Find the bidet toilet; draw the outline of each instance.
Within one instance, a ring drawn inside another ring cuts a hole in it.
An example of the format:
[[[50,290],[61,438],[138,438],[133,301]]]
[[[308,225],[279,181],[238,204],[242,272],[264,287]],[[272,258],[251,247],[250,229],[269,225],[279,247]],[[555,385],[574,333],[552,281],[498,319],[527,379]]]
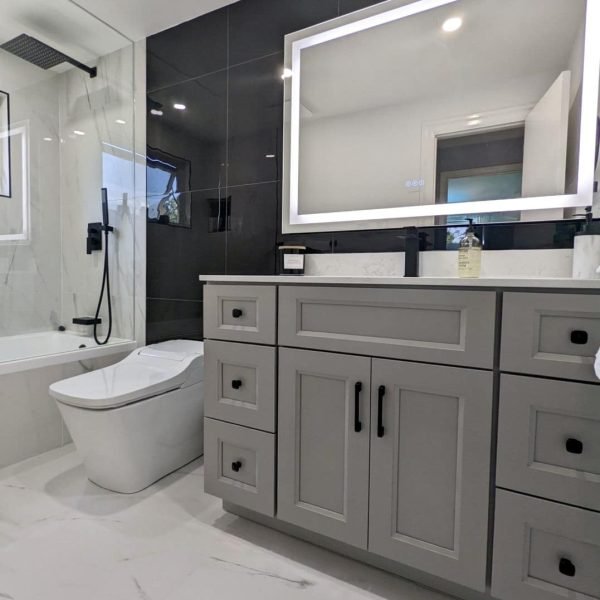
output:
[[[101,487],[120,493],[133,493],[141,490],[203,454],[203,363],[204,343],[178,339],[137,349],[117,364],[55,383],[50,386],[50,394],[56,399],[61,413],[83,462],[89,479]]]

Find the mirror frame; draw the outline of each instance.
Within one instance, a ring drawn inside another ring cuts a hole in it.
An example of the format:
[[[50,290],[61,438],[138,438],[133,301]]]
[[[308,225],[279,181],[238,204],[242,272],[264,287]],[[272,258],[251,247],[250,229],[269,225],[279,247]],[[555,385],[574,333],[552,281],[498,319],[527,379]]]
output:
[[[381,3],[285,36],[284,90],[284,133],[282,233],[396,228],[406,226],[406,219],[413,219],[469,213],[479,214],[520,210],[524,211],[582,207],[592,205],[595,167],[596,122],[598,115],[598,101],[600,65],[600,0],[586,0],[586,12],[580,137],[579,145],[578,186],[576,194],[465,202],[453,204],[431,204],[318,213],[299,214],[298,197],[300,114],[300,91],[301,53],[303,49],[459,1],[455,0],[388,0]]]
[[[0,187],[0,198],[12,198],[12,182],[11,159],[11,142],[9,133],[10,131],[10,93],[0,90],[0,97],[5,98],[0,106],[0,110],[3,110],[4,104],[6,109],[5,115],[6,121],[3,121],[3,115],[0,113],[0,173],[4,172],[8,183],[8,189],[6,194]]]

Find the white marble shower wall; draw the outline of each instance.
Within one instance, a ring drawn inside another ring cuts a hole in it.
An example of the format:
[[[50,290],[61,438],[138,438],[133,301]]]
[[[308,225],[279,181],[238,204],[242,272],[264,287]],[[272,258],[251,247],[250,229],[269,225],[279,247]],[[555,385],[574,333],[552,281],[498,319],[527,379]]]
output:
[[[60,133],[62,139],[60,156],[61,166],[60,188],[62,220],[62,323],[68,327],[75,316],[94,315],[102,282],[103,253],[86,254],[87,223],[101,221],[101,187],[108,187],[110,220],[115,232],[110,235],[109,248],[114,325],[113,336],[131,339],[135,337],[134,316],[135,197],[134,70],[134,46],[130,45],[98,60],[98,76],[92,79],[82,72],[74,69],[63,74],[59,94]],[[105,303],[101,312],[103,323],[107,322],[107,309]]]
[[[0,237],[0,336],[12,335],[52,329],[59,325],[61,276],[60,201],[59,179],[60,173],[58,104],[59,82],[57,77],[29,81],[29,73],[9,55],[3,55],[0,64],[0,72],[21,73],[21,78],[13,77],[6,90],[10,94],[11,130],[20,130],[19,138],[13,139],[12,171],[13,186],[12,198],[0,198],[2,208],[10,209],[11,215],[20,214],[24,197],[28,207],[30,228],[27,240],[8,241]],[[23,230],[22,218],[14,222],[9,218],[1,218],[0,235],[13,234]],[[29,160],[23,163],[21,153],[16,151],[17,145],[27,143]],[[25,179],[27,189],[21,189],[20,181]],[[5,83],[0,74],[0,90]]]

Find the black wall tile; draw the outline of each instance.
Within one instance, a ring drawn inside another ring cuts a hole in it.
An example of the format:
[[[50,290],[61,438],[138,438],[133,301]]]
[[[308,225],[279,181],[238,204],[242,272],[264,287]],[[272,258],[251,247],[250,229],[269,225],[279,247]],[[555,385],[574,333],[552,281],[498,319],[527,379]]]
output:
[[[227,126],[227,70],[216,73],[163,89],[148,94],[147,145],[151,148],[156,148],[173,155],[187,159],[191,162],[191,190],[216,188],[225,185],[225,173]],[[163,112],[162,116],[153,115],[150,110],[158,105]],[[186,106],[186,110],[177,110],[172,107],[176,103],[181,103]]]
[[[223,8],[150,37],[147,41],[147,87],[149,91],[168,86],[227,67],[227,25],[228,21],[227,8]]]
[[[308,253],[329,253],[333,252],[334,233],[327,232],[319,233],[301,234],[303,233],[291,234],[281,234],[281,225],[279,225],[278,245],[306,245]]]
[[[284,35],[338,16],[338,0],[241,0],[229,6],[229,64],[233,65],[265,56],[272,53],[284,51]]]
[[[201,340],[203,336],[203,303],[174,300],[168,300],[148,298],[146,305],[146,316],[147,320],[146,331],[147,344],[151,344],[172,339],[194,339]]]
[[[218,210],[220,200],[222,211],[226,212],[226,199],[223,191],[219,196],[219,189],[191,193],[191,228],[181,227],[149,222],[147,226],[147,297],[175,299],[202,300],[202,291],[197,277],[201,274],[226,274],[226,232],[208,232],[211,227],[211,220]]]
[[[280,193],[280,186],[276,183],[265,183],[263,184],[243,186],[228,189],[231,205],[231,229],[227,235],[227,274],[276,274],[277,210],[278,197]]]
[[[281,175],[282,130],[283,124],[283,83],[281,76],[283,65],[283,54],[278,54],[234,67],[229,70],[228,157],[228,186],[279,180]]]

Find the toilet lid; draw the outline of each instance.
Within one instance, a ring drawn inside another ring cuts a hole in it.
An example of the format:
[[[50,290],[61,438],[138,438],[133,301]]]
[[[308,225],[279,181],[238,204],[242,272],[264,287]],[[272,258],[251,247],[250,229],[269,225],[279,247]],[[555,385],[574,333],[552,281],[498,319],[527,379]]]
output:
[[[124,360],[114,365],[52,384],[49,393],[60,402],[78,407],[98,410],[119,407],[197,383],[202,380],[203,357],[203,344],[199,342],[190,342],[196,346],[185,345],[181,347],[174,346],[175,342],[169,342],[135,350]]]

